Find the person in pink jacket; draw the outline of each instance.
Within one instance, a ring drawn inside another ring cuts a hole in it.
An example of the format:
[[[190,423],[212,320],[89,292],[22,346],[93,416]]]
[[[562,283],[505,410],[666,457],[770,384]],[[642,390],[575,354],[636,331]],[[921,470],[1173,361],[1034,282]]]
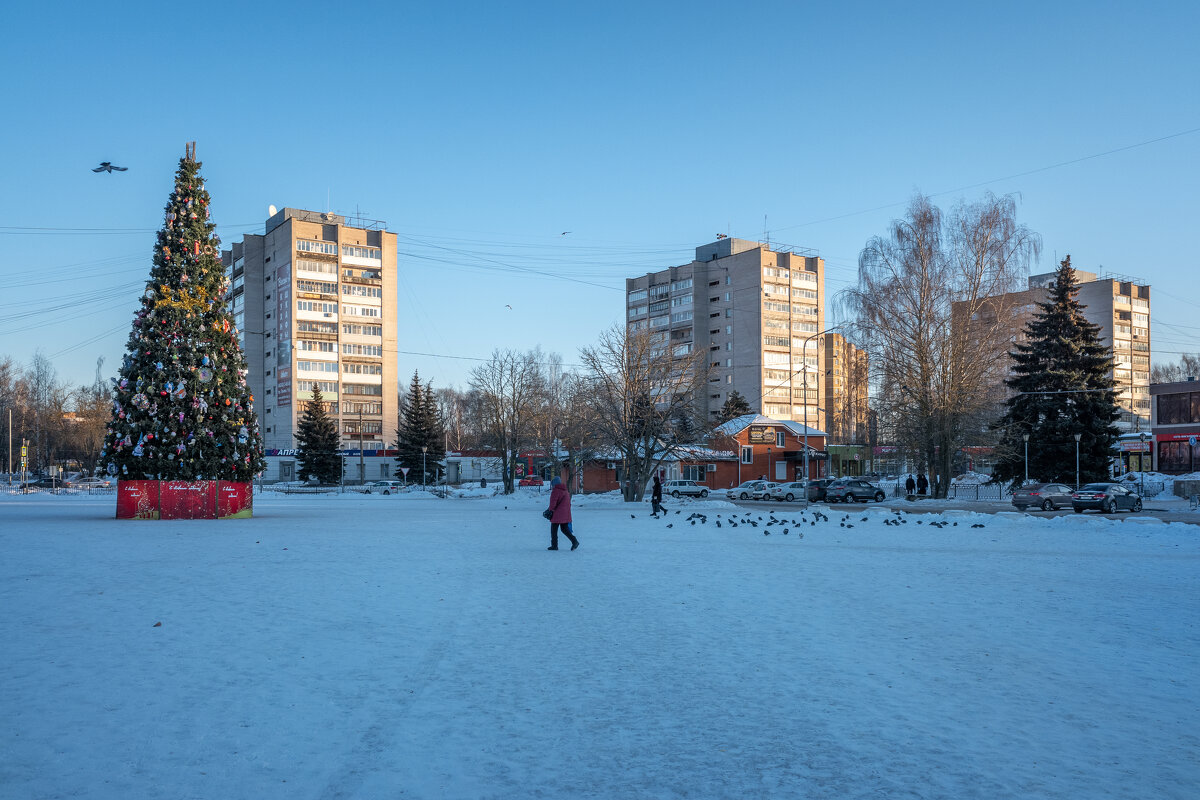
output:
[[[559,477],[553,478],[549,505],[551,528],[551,543],[547,550],[558,550],[558,533],[561,527],[563,534],[572,542],[571,551],[579,547],[579,540],[572,534],[571,497],[566,485]]]

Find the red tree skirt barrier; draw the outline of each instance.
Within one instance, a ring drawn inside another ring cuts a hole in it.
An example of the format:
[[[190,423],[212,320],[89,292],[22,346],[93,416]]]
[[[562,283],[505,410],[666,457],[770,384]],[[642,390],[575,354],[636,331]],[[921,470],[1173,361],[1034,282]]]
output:
[[[252,517],[253,485],[248,482],[208,481],[176,481],[135,480],[118,482],[116,519],[214,519],[247,518]]]

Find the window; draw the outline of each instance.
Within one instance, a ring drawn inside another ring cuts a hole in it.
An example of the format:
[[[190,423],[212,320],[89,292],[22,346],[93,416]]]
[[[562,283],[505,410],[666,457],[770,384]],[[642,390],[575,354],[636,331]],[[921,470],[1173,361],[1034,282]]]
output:
[[[378,364],[342,363],[342,373],[347,374],[382,375],[382,365]]]
[[[670,292],[679,291],[692,288],[694,279],[690,278],[685,279],[673,282],[670,286]]]
[[[763,305],[763,310],[768,311],[787,313],[790,309],[789,303],[773,302],[775,301],[764,300]]]
[[[362,420],[361,423],[357,420],[348,420],[344,422],[344,428],[343,432],[347,434],[356,434],[360,433],[367,434],[378,434],[382,432],[382,422],[373,420]]]
[[[337,294],[337,283],[304,279],[298,279],[296,282],[296,290],[304,292],[331,294]]]
[[[355,395],[378,396],[382,396],[382,385],[368,385],[344,383],[342,387],[342,393],[345,395]]]
[[[693,304],[693,299],[692,295],[683,295],[671,299],[671,305],[675,307]]]
[[[297,300],[297,311],[309,311],[322,312],[328,314],[336,314],[339,306],[335,303],[331,303],[303,300]]]
[[[647,306],[645,304],[634,306],[628,309],[628,315],[630,318],[643,315],[647,313]]]
[[[374,317],[381,317],[381,309],[378,307],[350,305],[342,305],[342,313],[355,316]]]
[[[334,243],[319,241],[301,240],[297,240],[296,245],[297,251],[319,253],[330,255],[337,255],[338,251],[337,245]]]
[[[353,343],[342,343],[342,353],[346,355],[382,356],[382,346],[378,345],[369,345]]]
[[[301,339],[296,341],[296,348],[301,351],[333,353],[337,353],[336,343],[332,341],[314,341]]]
[[[1192,392],[1190,393],[1182,393],[1162,394],[1158,395],[1158,416],[1157,421],[1159,425],[1167,425],[1186,424],[1200,422],[1200,392]]]
[[[354,245],[342,245],[342,256],[380,260],[381,258],[381,249],[373,247]]]
[[[319,387],[323,395],[337,395],[338,391],[338,383],[333,381],[296,380],[296,388],[298,392],[312,392],[315,387]]]
[[[309,259],[297,258],[295,264],[297,271],[307,271],[328,274],[336,274],[337,270],[337,265],[333,262],[326,262]]]
[[[753,448],[748,446],[743,446],[741,449],[741,463],[746,464],[753,464]]]
[[[342,323],[342,334],[353,335],[382,336],[382,326],[378,325],[347,323]]]
[[[341,404],[342,414],[355,414],[359,413],[368,414],[383,414],[382,402],[359,402],[343,401]]]
[[[645,288],[640,290],[636,290],[628,294],[627,302],[632,303],[647,299],[648,292]]]
[[[668,310],[670,305],[669,300],[662,300],[649,304],[649,313],[654,314]]]
[[[666,316],[657,317],[651,318],[649,322],[651,328],[665,326],[669,324],[669,318]]]
[[[367,297],[376,298],[382,298],[382,288],[378,287],[353,284],[343,284],[342,289],[342,295],[347,296]]]
[[[785,432],[780,431],[776,433],[776,444],[778,448],[783,448],[785,445]]]
[[[303,320],[297,321],[297,332],[307,332],[337,334],[337,323],[329,322],[322,322]]]
[[[730,375],[726,375],[726,383],[728,384],[732,384],[733,380],[733,378],[732,374],[728,374]]]
[[[297,360],[297,369],[303,371],[333,373],[337,373],[338,369],[338,362],[331,361],[327,362],[323,361],[317,361]]]
[[[670,316],[670,321],[672,324],[691,320],[693,319],[693,312],[689,311],[675,313]]]

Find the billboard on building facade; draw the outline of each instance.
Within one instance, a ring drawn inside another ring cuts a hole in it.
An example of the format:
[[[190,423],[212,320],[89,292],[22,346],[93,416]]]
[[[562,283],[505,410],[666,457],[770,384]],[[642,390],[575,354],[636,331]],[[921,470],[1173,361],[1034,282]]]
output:
[[[760,425],[751,425],[748,429],[748,442],[751,444],[767,444],[774,445],[776,442],[776,430],[775,426]]]

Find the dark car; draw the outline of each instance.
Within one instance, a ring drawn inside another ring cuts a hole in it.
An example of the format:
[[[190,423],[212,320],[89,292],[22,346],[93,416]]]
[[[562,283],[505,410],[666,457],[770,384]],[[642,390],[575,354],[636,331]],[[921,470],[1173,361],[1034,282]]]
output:
[[[1072,496],[1072,506],[1076,514],[1088,509],[1098,510],[1104,513],[1113,513],[1122,509],[1137,512],[1142,510],[1142,500],[1135,492],[1119,484],[1113,483],[1092,483],[1079,488]]]
[[[819,502],[827,500],[827,493],[828,487],[837,480],[833,478],[824,478],[813,480],[808,482],[808,498],[810,502]]]
[[[870,500],[882,502],[887,498],[884,491],[860,479],[848,479],[844,478],[833,481],[826,488],[826,499],[828,503],[845,502],[854,502]]]
[[[1046,511],[1072,506],[1074,490],[1066,485],[1053,483],[1032,483],[1018,488],[1013,492],[1012,503],[1015,507],[1023,511],[1030,507],[1036,507]]]

